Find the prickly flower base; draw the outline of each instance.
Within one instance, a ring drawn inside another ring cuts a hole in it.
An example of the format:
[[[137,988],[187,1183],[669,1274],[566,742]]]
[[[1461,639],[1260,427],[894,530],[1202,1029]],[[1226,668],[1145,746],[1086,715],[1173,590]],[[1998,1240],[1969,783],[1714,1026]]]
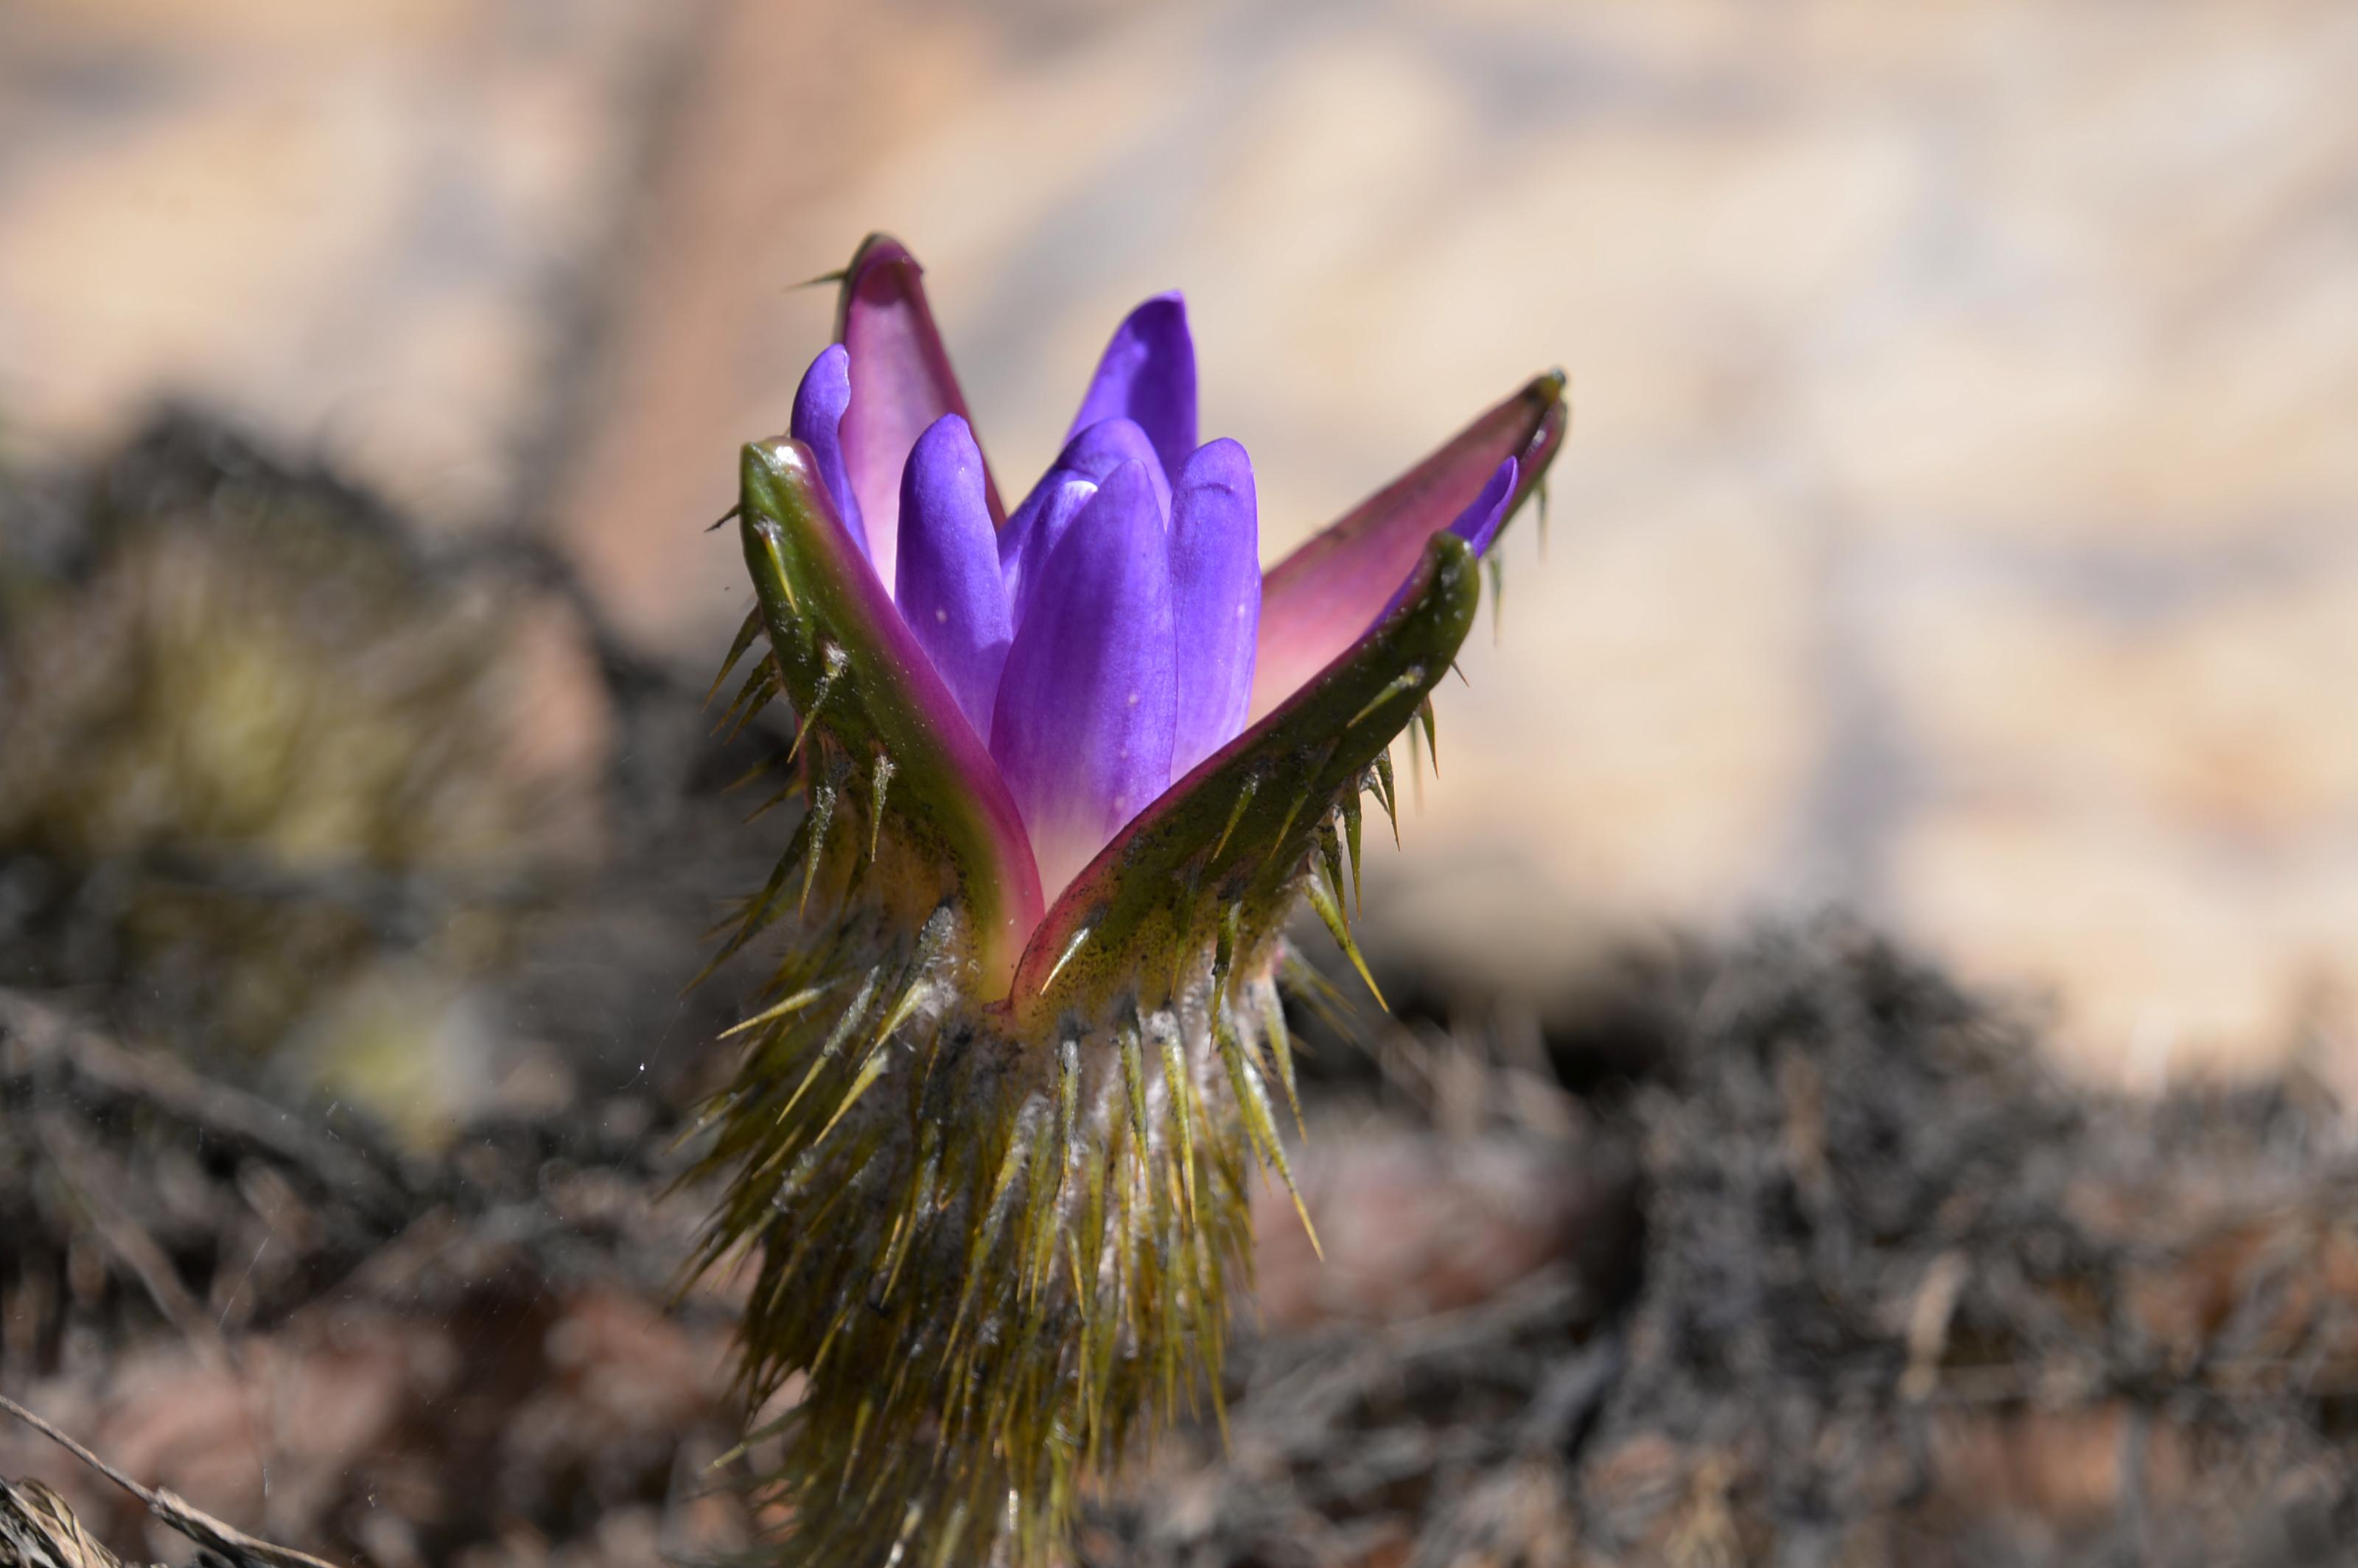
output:
[[[1080,1476],[1117,1462],[1145,1411],[1174,1409],[1219,1361],[1228,1292],[1248,1264],[1249,1147],[1278,1158],[1263,1074],[1285,1056],[1268,976],[1215,976],[1206,954],[1193,955],[1177,991],[1031,1036],[965,997],[958,979],[967,936],[948,906],[912,937],[844,943],[835,983],[855,993],[850,1007],[767,1035],[729,1113],[724,1146],[759,1173],[741,1188],[722,1226],[763,1243],[747,1341],[757,1390],[805,1368],[809,1376],[778,1479],[795,1509],[791,1561],[1040,1563],[1060,1541]],[[799,995],[829,982],[823,972],[793,976]]]
[[[920,676],[871,606],[874,582],[817,504],[808,453],[792,441],[747,448],[740,526],[760,600],[738,654],[768,644],[734,705],[740,715],[783,698],[795,713],[801,822],[768,884],[749,903],[723,956],[781,923],[795,931],[761,1011],[741,1027],[747,1052],[704,1164],[730,1192],[703,1249],[708,1265],[750,1243],[759,1265],[744,1326],[748,1390],[758,1400],[803,1374],[777,1482],[792,1509],[791,1561],[1044,1563],[1058,1551],[1081,1477],[1118,1462],[1151,1411],[1166,1415],[1217,1382],[1228,1298],[1248,1270],[1248,1197],[1258,1162],[1289,1182],[1271,1095],[1293,1096],[1292,1061],[1274,984],[1283,920],[1304,892],[1347,946],[1345,847],[1359,851],[1363,790],[1393,806],[1388,745],[1417,714],[1470,626],[1478,592],[1473,550],[1454,535],[1434,536],[1399,602],[1362,642],[1120,833],[1030,930],[986,804],[952,785],[962,731],[917,722],[905,688]]]

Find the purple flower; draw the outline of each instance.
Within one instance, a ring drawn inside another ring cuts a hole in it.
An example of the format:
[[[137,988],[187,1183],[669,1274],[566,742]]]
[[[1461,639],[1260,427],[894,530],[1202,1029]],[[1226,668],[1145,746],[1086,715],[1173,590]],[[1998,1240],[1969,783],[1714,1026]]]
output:
[[[801,1374],[802,1400],[776,1475],[811,1561],[999,1562],[1040,1568],[1057,1555],[1080,1474],[1112,1464],[1191,1368],[1217,1374],[1226,1303],[1251,1233],[1245,1172],[1251,1160],[1292,1184],[1271,1091],[1295,1084],[1279,983],[1291,914],[1304,898],[1356,962],[1345,893],[1358,873],[1366,794],[1394,810],[1390,745],[1422,714],[1472,625],[1481,589],[1476,560],[1540,478],[1565,431],[1562,376],[1539,376],[1264,576],[1252,464],[1235,440],[1198,441],[1194,347],[1179,296],[1150,298],[1116,329],[1049,471],[1004,509],[906,250],[871,238],[843,275],[838,341],[812,363],[795,399],[791,435],[742,449],[739,525],[756,598],[729,664],[765,643],[730,711],[789,704],[799,818],[716,964],[791,914],[795,932],[747,1020],[743,1064],[719,1104],[705,1169],[726,1188],[700,1255],[709,1265],[748,1243],[758,1260],[741,1341],[755,1405]]]
[[[1022,823],[1025,854],[1051,902],[1123,830],[1194,770],[1368,633],[1404,593],[1431,535],[1448,527],[1481,552],[1552,451],[1563,427],[1560,401],[1513,398],[1265,576],[1259,569],[1259,522],[1250,460],[1233,439],[1197,444],[1196,363],[1184,301],[1175,291],[1147,299],[1115,329],[1054,464],[1004,517],[911,256],[893,241],[867,244],[845,276],[839,339],[813,361],[795,396],[792,426],[849,542],[866,557],[990,767],[976,787],[1006,794]]]

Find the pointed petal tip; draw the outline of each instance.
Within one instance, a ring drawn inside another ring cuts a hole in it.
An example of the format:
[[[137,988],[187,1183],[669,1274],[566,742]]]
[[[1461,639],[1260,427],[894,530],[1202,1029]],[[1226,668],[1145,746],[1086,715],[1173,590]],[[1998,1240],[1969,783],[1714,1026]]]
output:
[[[871,557],[887,584],[895,581],[900,475],[916,436],[943,414],[968,412],[921,280],[923,270],[906,246],[886,234],[868,235],[847,267],[838,297],[835,337],[849,351],[849,397],[841,420],[841,443],[851,490],[855,491]],[[1006,515],[986,465],[984,495],[995,525]]]
[[[1478,557],[1486,552],[1494,540],[1516,497],[1520,466],[1516,459],[1510,455],[1498,465],[1476,498],[1452,524],[1448,531],[1466,541]]]
[[[894,598],[902,618],[950,690],[979,739],[988,739],[997,686],[1010,635],[1006,594],[1002,585],[996,539],[985,496],[981,455],[964,416],[952,412],[939,416],[918,437],[903,470]]]
[[[831,342],[814,358],[796,387],[790,419],[791,436],[809,449],[840,520],[864,556],[871,554],[858,501],[846,463],[841,437],[842,419],[850,401],[849,360],[844,345]]]
[[[1362,635],[1401,589],[1428,537],[1447,528],[1494,478],[1503,459],[1517,460],[1517,482],[1507,513],[1536,484],[1561,447],[1568,421],[1567,377],[1558,369],[1531,379],[1341,520],[1278,563],[1267,575],[1251,709],[1256,715],[1269,711]]]
[[[1184,297],[1175,289],[1152,297],[1132,308],[1114,330],[1068,431],[1068,440],[1099,421],[1119,416],[1137,421],[1152,442],[1167,481],[1175,480],[1182,465],[1197,444],[1197,366]]]

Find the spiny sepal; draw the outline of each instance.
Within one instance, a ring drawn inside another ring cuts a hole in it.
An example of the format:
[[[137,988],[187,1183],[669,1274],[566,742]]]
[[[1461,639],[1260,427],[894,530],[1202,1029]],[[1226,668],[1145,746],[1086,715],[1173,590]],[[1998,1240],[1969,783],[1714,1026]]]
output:
[[[865,832],[857,836],[882,871],[876,881],[910,927],[945,896],[960,902],[984,997],[1001,996],[1041,903],[1036,871],[1017,811],[990,760],[837,516],[807,448],[784,438],[743,448],[739,526],[770,650],[771,689],[786,697],[798,716],[795,744],[797,758],[814,744],[850,760]],[[752,685],[746,707],[757,707],[768,693]]]
[[[1355,799],[1395,736],[1428,699],[1471,627],[1480,590],[1475,556],[1466,542],[1445,532],[1433,536],[1402,600],[1385,620],[1288,701],[1198,767],[1130,824],[1060,896],[1034,933],[1017,973],[1011,1005],[1020,1019],[1036,1021],[1067,1011],[1096,1015],[1115,993],[1173,968],[1168,957],[1211,946],[1223,919],[1237,921],[1245,950],[1266,949],[1294,903],[1294,892],[1346,797]]]

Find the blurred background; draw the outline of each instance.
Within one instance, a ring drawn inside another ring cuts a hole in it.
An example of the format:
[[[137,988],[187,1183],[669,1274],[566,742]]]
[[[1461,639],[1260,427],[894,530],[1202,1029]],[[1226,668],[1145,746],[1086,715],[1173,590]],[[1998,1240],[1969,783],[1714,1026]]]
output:
[[[1044,466],[1110,326],[1143,295],[1184,287],[1201,359],[1206,428],[1249,446],[1271,562],[1535,371],[1566,368],[1575,413],[1547,511],[1509,535],[1504,597],[1440,699],[1442,773],[1368,871],[1369,954],[1437,1019],[1479,1016],[1498,1041],[1595,1039],[1595,988],[1631,960],[1844,907],[1996,1000],[2076,1082],[2131,1089],[2303,1073],[2358,1093],[2358,13],[2334,0],[1876,4],[1864,0],[1398,0],[1379,4],[713,0],[10,0],[0,24],[0,982],[124,1034],[259,1063],[254,1082],[371,1108],[411,1150],[549,1105],[601,1107],[628,1146],[633,1085],[695,1084],[730,984],[681,1000],[705,920],[775,845],[715,793],[765,741],[707,740],[694,706],[747,600],[724,510],[740,442],[783,428],[797,373],[827,334],[831,291],[800,287],[882,228],[913,246],[1001,483]],[[13,1341],[18,1372],[61,1365],[65,1310]],[[441,1560],[445,1547],[348,1532],[380,1561]],[[1493,1162],[1472,1185],[1526,1192]]]
[[[996,466],[1021,476],[1043,466],[1109,327],[1138,297],[1184,286],[1202,350],[1207,427],[1251,446],[1272,559],[1534,369],[1571,371],[1577,429],[1553,480],[1551,538],[1517,530],[1499,637],[1478,639],[1445,716],[1447,777],[1378,875],[1380,942],[1520,985],[1598,942],[1845,901],[1985,980],[2051,1000],[2073,1062],[2110,1077],[2277,1060],[2307,1035],[2350,1040],[2358,988],[2358,23],[2339,5],[1427,4],[1261,5],[700,4],[20,0],[0,15],[0,432],[16,461],[105,449],[171,395],[381,492],[436,535],[520,524],[566,557],[633,646],[702,667],[740,617],[730,541],[698,531],[730,503],[734,445],[783,426],[797,370],[827,332],[827,291],[793,289],[882,227],[915,247]]]

